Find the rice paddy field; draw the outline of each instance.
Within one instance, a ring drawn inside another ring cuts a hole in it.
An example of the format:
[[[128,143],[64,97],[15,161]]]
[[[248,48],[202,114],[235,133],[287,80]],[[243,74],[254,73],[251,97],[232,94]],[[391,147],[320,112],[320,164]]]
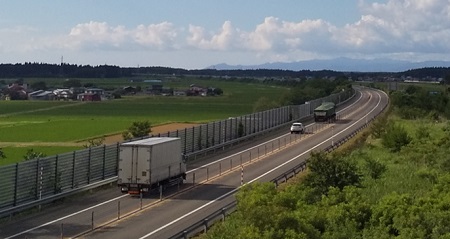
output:
[[[224,94],[220,96],[203,97],[197,96],[161,96],[141,95],[127,96],[117,99],[99,102],[55,101],[0,101],[0,147],[7,158],[0,161],[0,165],[20,161],[28,149],[51,155],[71,151],[82,148],[80,142],[90,139],[123,132],[135,121],[148,120],[152,126],[175,122],[192,123],[202,123],[251,113],[255,103],[259,98],[264,97],[272,101],[278,102],[280,96],[289,92],[288,88],[270,85],[233,82],[220,80],[184,79],[163,81],[164,87],[172,87],[178,89],[188,89],[191,84],[195,84],[206,87],[210,86],[223,89]],[[125,79],[112,79],[110,83],[105,79],[83,79],[83,83],[92,82],[98,87],[120,88],[129,85],[147,87],[143,82],[132,84]],[[43,79],[29,79],[30,83],[35,81]],[[51,79],[52,84],[58,83],[55,79]]]

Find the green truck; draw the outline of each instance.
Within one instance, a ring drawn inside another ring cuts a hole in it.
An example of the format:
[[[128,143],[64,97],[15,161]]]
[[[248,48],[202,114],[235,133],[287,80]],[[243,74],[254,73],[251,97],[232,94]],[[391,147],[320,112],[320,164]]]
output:
[[[322,104],[315,109],[314,110],[314,118],[316,122],[325,121],[327,121],[331,119],[334,120],[336,119],[336,108],[335,103],[331,102],[323,102]]]

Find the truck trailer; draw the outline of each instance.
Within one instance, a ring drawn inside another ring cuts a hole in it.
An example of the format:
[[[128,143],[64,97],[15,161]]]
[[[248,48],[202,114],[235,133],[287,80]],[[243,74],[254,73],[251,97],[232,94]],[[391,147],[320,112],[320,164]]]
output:
[[[118,168],[118,185],[123,193],[128,193],[133,195],[137,195],[148,192],[152,189],[162,186],[168,186],[182,183],[186,176],[186,165],[182,156],[181,149],[181,139],[172,137],[154,137],[120,144]]]
[[[314,116],[315,122],[326,121],[331,120],[329,119],[335,120],[336,118],[336,108],[335,103],[331,102],[323,102],[322,104],[315,109],[314,110]]]

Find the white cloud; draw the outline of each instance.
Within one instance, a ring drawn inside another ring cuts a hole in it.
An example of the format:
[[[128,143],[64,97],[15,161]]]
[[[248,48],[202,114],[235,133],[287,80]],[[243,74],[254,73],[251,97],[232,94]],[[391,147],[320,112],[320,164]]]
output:
[[[190,35],[186,38],[187,40],[187,44],[192,47],[197,48],[204,50],[230,50],[234,46],[236,34],[239,30],[233,28],[231,22],[227,21],[222,25],[222,27],[217,34],[212,34],[208,35],[203,27],[191,25],[189,27],[189,31]]]
[[[40,36],[37,29],[23,27],[0,29],[0,52],[30,52],[38,50],[48,51],[53,50],[80,52],[88,52],[105,50],[140,52],[170,51],[174,50],[188,52],[202,51],[202,53],[213,52],[215,57],[221,53],[226,54],[229,59],[232,54],[239,55],[240,61],[245,53],[252,59],[258,58],[262,61],[291,61],[310,58],[327,58],[341,56],[354,56],[372,58],[377,56],[410,59],[414,57],[423,60],[427,58],[437,58],[450,60],[450,0],[389,0],[385,3],[366,3],[360,0],[361,18],[340,28],[322,19],[308,19],[296,21],[284,21],[278,17],[268,16],[251,30],[245,31],[236,27],[239,23],[226,21],[215,31],[196,25],[189,24],[186,31],[183,26],[176,26],[168,21],[152,24],[142,24],[135,27],[113,26],[105,22],[92,21],[78,24],[63,34],[55,36]]]
[[[172,23],[163,22],[159,24],[153,24],[146,26],[140,25],[132,31],[132,39],[137,43],[143,46],[150,47],[154,47],[160,49],[176,47],[176,43],[175,41],[178,33],[174,28]]]

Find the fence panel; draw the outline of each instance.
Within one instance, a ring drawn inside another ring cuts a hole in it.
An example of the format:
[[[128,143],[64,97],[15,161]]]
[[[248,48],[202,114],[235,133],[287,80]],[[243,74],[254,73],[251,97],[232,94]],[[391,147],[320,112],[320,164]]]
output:
[[[0,168],[0,176],[1,174],[0,181],[2,186],[0,188],[0,208],[7,207],[11,205],[14,205],[15,199],[14,201],[15,195],[15,189],[16,172],[18,165],[19,164],[12,164],[14,165],[9,165],[1,167]]]
[[[38,160],[33,160],[31,161],[26,161],[19,164],[18,171],[16,187],[17,187],[16,194],[16,203],[19,204],[29,202],[38,199],[37,196],[38,170],[37,172]]]

